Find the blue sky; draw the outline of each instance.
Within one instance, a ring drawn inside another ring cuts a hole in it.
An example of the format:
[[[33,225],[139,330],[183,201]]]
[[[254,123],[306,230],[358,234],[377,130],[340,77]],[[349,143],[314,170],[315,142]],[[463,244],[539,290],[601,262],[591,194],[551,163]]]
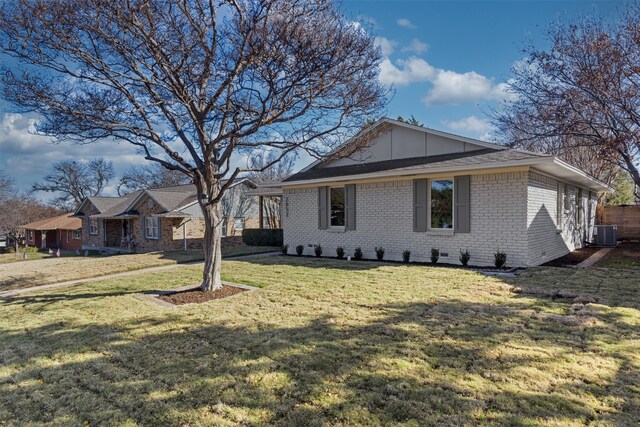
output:
[[[491,131],[486,115],[498,101],[508,95],[505,89],[513,63],[521,58],[523,44],[529,40],[538,46],[545,46],[544,33],[552,22],[570,20],[585,14],[596,13],[606,18],[614,18],[624,3],[612,1],[379,1],[343,0],[343,7],[349,17],[366,23],[376,35],[385,55],[381,70],[381,80],[392,89],[393,94],[385,115],[392,117],[413,115],[427,126],[476,138],[490,138]],[[15,114],[7,104],[0,101],[0,169],[10,170],[20,190],[26,190],[47,171],[52,162],[62,159],[86,160],[101,156],[113,161],[118,174],[131,165],[145,162],[134,148],[122,143],[107,142],[81,146],[53,145],[47,137],[33,135],[34,116]],[[300,160],[297,167],[304,167],[305,160]]]

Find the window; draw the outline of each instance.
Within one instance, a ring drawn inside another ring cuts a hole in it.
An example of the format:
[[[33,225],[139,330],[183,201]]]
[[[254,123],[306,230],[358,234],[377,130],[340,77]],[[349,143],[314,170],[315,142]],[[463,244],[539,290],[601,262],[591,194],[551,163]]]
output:
[[[149,239],[159,239],[159,217],[145,217],[145,237]]]
[[[443,179],[441,180],[430,180],[430,194],[429,198],[430,202],[430,229],[449,229],[453,228],[453,179]]]
[[[29,241],[33,241],[33,230],[29,230],[28,233],[28,239]]]
[[[242,230],[244,227],[245,220],[241,217],[236,217],[238,218],[234,218],[234,229],[237,230]]]
[[[345,188],[343,187],[330,188],[330,227],[345,227]]]
[[[563,212],[565,200],[565,188],[564,184],[558,183],[557,186],[557,203],[556,216],[557,214],[556,223],[558,228],[561,229],[563,224]]]
[[[98,220],[96,219],[89,219],[89,231],[91,235],[98,235]]]
[[[224,217],[222,223],[222,236],[225,237],[227,236],[228,230],[228,218]]]
[[[73,233],[73,238],[76,240],[80,240],[81,238],[81,230],[74,230]]]

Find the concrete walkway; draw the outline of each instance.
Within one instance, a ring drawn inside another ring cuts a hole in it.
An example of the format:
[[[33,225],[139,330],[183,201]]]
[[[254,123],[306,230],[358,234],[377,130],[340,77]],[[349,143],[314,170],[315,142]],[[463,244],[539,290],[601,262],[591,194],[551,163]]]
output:
[[[176,268],[198,265],[203,265],[204,261],[194,261],[182,263],[152,267],[130,271],[88,278],[80,279],[37,286],[25,288],[9,290],[0,292],[0,299],[26,293],[80,284],[134,275],[168,270]],[[222,260],[231,260],[253,258],[269,256],[277,256],[281,252],[267,252],[265,253],[243,255],[225,258]]]
[[[592,266],[600,260],[607,254],[615,248],[609,247],[607,248],[603,248],[596,252],[588,258],[575,266],[575,268],[587,268]]]

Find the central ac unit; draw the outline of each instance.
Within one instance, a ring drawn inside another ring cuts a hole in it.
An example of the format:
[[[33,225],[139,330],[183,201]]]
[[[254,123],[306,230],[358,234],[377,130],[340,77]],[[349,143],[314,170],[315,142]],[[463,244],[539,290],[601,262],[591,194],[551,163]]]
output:
[[[617,242],[617,225],[595,225],[595,244],[599,246],[616,246]]]

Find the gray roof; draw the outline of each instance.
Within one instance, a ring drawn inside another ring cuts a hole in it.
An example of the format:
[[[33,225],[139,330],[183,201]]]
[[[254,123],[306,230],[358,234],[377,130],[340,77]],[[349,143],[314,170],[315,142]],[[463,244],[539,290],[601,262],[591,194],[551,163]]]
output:
[[[482,164],[493,161],[499,162],[524,158],[528,156],[538,156],[534,153],[523,152],[518,150],[502,150],[488,148],[479,150],[457,153],[389,160],[333,167],[325,167],[321,163],[305,171],[297,173],[286,179],[282,182],[290,182],[326,178],[364,174],[400,169],[421,168],[426,165],[433,166],[443,166],[451,164],[467,165],[472,164]]]
[[[139,198],[144,194],[150,197],[162,207],[166,211],[160,216],[173,217],[190,216],[178,210],[197,201],[197,193],[196,186],[192,184],[187,184],[175,186],[149,189],[145,190],[137,190],[124,196],[118,197],[106,197],[94,196],[86,199],[93,204],[99,212],[95,217],[106,218],[125,218],[138,216],[138,212],[134,210],[136,204]],[[242,178],[233,183],[232,186],[236,185],[249,180]],[[84,215],[83,212],[76,212],[76,216]],[[227,180],[221,180],[222,185],[226,184]]]

